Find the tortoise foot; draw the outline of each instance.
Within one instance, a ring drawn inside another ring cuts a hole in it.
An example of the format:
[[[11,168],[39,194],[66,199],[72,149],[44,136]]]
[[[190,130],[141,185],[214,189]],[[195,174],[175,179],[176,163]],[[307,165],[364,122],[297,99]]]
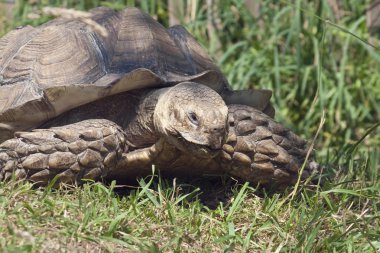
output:
[[[125,138],[122,129],[112,122],[107,120],[91,119],[60,127],[55,127],[48,129],[37,129],[30,132],[17,132],[14,138],[6,141],[0,144],[0,180],[7,179],[13,175],[17,178],[25,178],[40,185],[45,185],[55,177],[57,176],[57,183],[81,183],[83,179],[98,180],[106,176],[115,167],[118,160],[127,149]]]
[[[307,142],[263,113],[251,107],[243,105],[229,105],[229,134],[227,139],[227,143],[223,146],[223,150],[221,158],[223,167],[230,175],[255,183],[259,183],[265,185],[291,185],[295,183],[301,173],[301,180],[310,176],[315,167],[314,163],[307,162],[302,172],[301,169],[306,158],[308,147]]]

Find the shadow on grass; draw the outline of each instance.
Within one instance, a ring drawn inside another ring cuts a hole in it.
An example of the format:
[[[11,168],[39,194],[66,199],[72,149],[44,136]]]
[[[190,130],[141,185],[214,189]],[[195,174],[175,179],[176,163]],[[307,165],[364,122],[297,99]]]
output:
[[[129,195],[141,190],[148,185],[150,190],[158,193],[161,192],[166,192],[167,197],[168,195],[177,197],[186,195],[186,202],[193,202],[198,201],[206,207],[212,210],[216,209],[219,205],[227,206],[231,203],[231,199],[235,197],[242,188],[245,182],[236,180],[232,178],[223,176],[192,178],[164,178],[156,175],[137,180],[104,182],[107,186],[112,187],[115,194],[119,197],[128,197]],[[275,194],[286,195],[293,190],[293,186],[284,187],[272,186],[269,185],[263,186],[253,184],[249,184],[249,188],[257,197],[264,198]],[[115,184],[114,188],[111,184]]]

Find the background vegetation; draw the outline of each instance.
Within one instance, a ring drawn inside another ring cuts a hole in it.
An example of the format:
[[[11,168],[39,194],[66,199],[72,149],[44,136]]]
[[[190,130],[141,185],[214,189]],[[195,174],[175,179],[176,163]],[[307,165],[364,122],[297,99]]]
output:
[[[67,191],[31,190],[28,184],[17,185],[0,183],[0,251],[42,251],[51,249],[54,245],[63,251],[94,249],[109,251],[138,250],[149,251],[236,251],[249,250],[254,251],[355,252],[360,250],[364,252],[380,251],[380,193],[379,174],[380,152],[380,53],[376,25],[370,22],[370,1],[344,0],[293,1],[277,0],[244,1],[240,0],[186,0],[182,1],[120,0],[107,1],[69,0],[19,0],[10,11],[3,7],[1,34],[20,25],[38,25],[51,18],[41,13],[42,6],[55,6],[85,10],[98,6],[105,6],[119,10],[129,6],[138,6],[165,25],[181,22],[209,52],[220,66],[234,88],[241,89],[256,87],[274,89],[273,101],[277,112],[276,119],[307,139],[312,139],[324,114],[325,123],[316,143],[317,161],[324,165],[324,185],[291,189],[280,195],[260,192],[248,185],[231,187],[228,182],[214,194],[201,198],[200,192],[216,192],[215,187],[206,187],[195,183],[174,185],[170,182],[141,181],[137,190],[121,195],[111,187],[95,184]],[[208,201],[217,198],[211,209]],[[221,196],[228,196],[224,201],[219,202]]]

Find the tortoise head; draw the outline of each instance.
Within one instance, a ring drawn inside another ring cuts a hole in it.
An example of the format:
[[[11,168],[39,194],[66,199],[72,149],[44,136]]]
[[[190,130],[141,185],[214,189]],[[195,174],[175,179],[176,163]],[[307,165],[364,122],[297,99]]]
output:
[[[228,109],[220,95],[213,90],[201,84],[189,82],[184,82],[170,88],[163,94],[159,98],[154,115],[154,123],[156,128],[167,141],[183,151],[194,155],[201,158],[211,158],[216,156],[220,151],[228,133],[228,127],[227,123]]]

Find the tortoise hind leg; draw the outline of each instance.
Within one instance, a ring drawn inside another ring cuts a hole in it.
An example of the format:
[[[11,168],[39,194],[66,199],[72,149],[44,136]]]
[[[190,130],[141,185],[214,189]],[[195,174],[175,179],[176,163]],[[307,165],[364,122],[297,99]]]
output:
[[[226,145],[224,145],[221,160],[221,166],[231,175],[252,182],[267,185],[289,185],[293,184],[297,181],[302,166],[307,154],[308,149],[307,142],[260,111],[249,106],[241,105],[229,105],[229,134]],[[301,178],[305,178],[309,176],[315,168],[313,164],[307,163],[302,173]]]
[[[30,132],[19,132],[15,134],[15,138],[6,141],[0,144],[0,180],[8,178],[14,173],[17,178],[26,178],[41,185],[45,185],[56,176],[58,175],[58,182],[69,183],[81,182],[82,179],[88,179],[97,180],[106,176],[116,165],[118,159],[122,153],[128,151],[123,130],[117,125],[111,121],[100,119],[92,119],[64,126],[45,129],[37,129]]]

